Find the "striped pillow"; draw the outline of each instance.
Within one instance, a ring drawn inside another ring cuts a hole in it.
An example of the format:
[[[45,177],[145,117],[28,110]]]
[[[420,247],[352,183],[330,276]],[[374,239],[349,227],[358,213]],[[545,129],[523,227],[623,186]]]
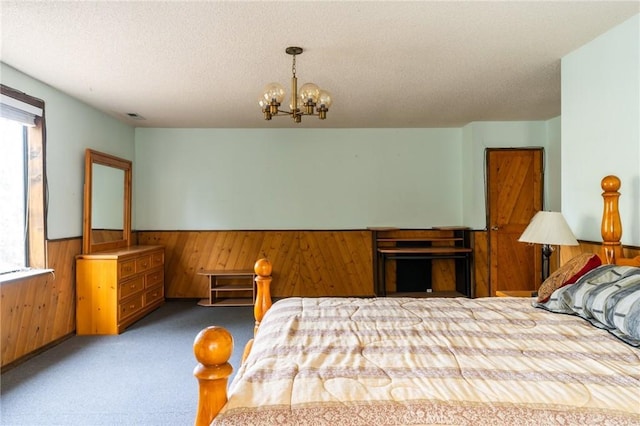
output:
[[[580,277],[575,284],[561,287],[554,291],[545,303],[534,302],[533,306],[557,313],[571,314],[579,316],[589,321],[595,326],[606,330],[628,344],[640,347],[640,268],[628,266],[608,265],[602,265]]]
[[[582,308],[576,313],[601,328],[605,328],[623,340],[634,345],[640,345],[640,268],[626,267],[618,267],[613,270],[620,276],[614,281],[590,287],[587,291],[582,292]],[[580,303],[577,299],[574,303],[574,309]]]

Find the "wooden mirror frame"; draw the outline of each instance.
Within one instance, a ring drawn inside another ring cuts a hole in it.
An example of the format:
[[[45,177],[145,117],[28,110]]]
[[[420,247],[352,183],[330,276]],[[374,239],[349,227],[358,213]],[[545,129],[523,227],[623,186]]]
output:
[[[85,156],[84,206],[83,209],[83,253],[88,254],[113,249],[129,247],[132,239],[131,232],[131,210],[132,188],[132,161],[89,149],[86,149]],[[119,169],[124,171],[124,182],[123,235],[123,239],[104,242],[94,242],[92,231],[93,173],[93,164],[102,165]]]

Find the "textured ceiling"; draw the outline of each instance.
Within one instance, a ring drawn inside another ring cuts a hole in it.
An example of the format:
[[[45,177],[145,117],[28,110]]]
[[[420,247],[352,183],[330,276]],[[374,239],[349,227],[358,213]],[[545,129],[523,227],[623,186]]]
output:
[[[388,127],[458,127],[472,121],[548,119],[560,115],[560,58],[640,11],[640,2],[599,1],[579,2],[570,1],[506,2],[456,1],[415,2],[315,1],[309,2],[153,1],[1,1],[1,61],[136,127],[243,128],[278,127],[365,128]],[[283,51],[292,44],[306,49],[296,60],[299,85],[310,80],[333,93],[334,103],[325,122],[309,116],[297,125],[288,117],[277,117],[266,123],[256,102],[265,84],[276,80],[290,91],[291,57]],[[133,121],[125,115],[135,111],[147,120]]]

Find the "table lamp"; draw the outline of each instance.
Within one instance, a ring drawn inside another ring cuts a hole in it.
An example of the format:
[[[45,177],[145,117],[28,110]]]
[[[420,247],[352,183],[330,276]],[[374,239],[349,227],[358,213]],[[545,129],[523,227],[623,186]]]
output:
[[[563,216],[561,212],[539,211],[532,219],[518,241],[534,244],[542,244],[543,263],[542,280],[544,281],[549,275],[549,259],[555,245],[563,245],[574,246],[579,244]]]

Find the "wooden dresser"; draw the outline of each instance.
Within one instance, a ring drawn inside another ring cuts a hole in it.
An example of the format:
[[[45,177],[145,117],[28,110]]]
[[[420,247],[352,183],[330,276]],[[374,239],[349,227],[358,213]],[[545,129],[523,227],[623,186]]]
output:
[[[164,303],[164,246],[131,246],[130,247],[80,255],[76,256],[76,331],[77,335],[98,334],[119,334],[128,326]]]

